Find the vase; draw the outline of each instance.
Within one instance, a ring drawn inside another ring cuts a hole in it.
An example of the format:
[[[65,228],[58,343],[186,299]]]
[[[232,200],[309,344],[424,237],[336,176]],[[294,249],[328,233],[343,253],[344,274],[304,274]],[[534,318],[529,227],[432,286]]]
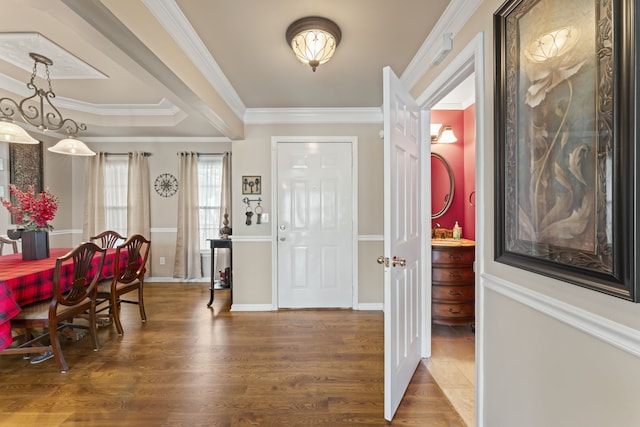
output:
[[[49,233],[46,231],[22,231],[21,235],[22,241],[22,260],[36,260],[50,257],[49,256]]]

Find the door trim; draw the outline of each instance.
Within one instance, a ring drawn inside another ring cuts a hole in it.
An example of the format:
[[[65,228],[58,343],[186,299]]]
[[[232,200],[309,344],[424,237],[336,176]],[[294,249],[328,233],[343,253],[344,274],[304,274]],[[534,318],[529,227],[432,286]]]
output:
[[[476,172],[475,177],[477,194],[490,194],[490,189],[485,178],[488,154],[485,142],[485,136],[490,124],[486,123],[486,109],[484,32],[479,32],[460,52],[433,81],[431,85],[417,98],[418,103],[424,110],[429,110],[448,92],[473,72],[475,73],[475,94]],[[476,248],[474,269],[476,277],[475,287],[476,291],[476,302],[475,306],[476,320],[475,348],[476,399],[475,403],[476,427],[484,427],[484,344],[485,340],[484,321],[485,313],[484,288],[480,279],[486,269],[487,260],[491,260],[491,251],[485,251],[486,233],[485,226],[485,198],[478,196],[475,213],[476,229]]]
[[[358,259],[358,136],[271,136],[271,167],[272,175],[271,179],[272,211],[271,226],[272,282],[272,310],[278,311],[278,273],[277,226],[279,218],[277,198],[278,175],[277,156],[279,143],[349,143],[351,147],[352,163],[352,231],[351,241],[352,247],[352,309],[359,310],[358,289],[358,270],[359,264]]]

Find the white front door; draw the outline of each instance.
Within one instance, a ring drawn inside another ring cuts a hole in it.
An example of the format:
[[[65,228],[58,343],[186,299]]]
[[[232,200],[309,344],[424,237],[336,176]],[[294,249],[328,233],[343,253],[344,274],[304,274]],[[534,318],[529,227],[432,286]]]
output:
[[[384,147],[384,255],[390,262],[384,269],[384,418],[391,420],[399,405],[421,357],[422,291],[420,286],[422,250],[421,239],[421,222],[423,218],[420,207],[420,143],[421,124],[419,107],[389,67],[383,69]]]
[[[345,308],[353,306],[353,249],[352,152],[351,144],[343,142],[293,142],[277,144],[277,189],[278,207],[277,230],[277,264],[278,308]]]

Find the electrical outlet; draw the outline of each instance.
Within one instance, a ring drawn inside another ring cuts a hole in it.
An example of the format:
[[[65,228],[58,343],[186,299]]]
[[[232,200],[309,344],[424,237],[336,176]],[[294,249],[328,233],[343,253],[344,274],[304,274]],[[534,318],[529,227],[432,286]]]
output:
[[[165,265],[166,259],[165,261],[165,257],[160,257],[159,260],[159,264],[161,265]]]
[[[264,223],[268,223],[269,221],[269,214],[267,213],[262,213],[261,218],[261,222]]]

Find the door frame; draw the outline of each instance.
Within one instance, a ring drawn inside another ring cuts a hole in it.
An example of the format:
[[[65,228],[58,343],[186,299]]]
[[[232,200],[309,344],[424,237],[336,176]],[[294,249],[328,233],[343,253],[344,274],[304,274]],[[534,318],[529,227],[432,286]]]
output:
[[[485,169],[492,166],[491,159],[491,153],[487,153],[485,141],[486,130],[486,126],[485,67],[484,33],[480,32],[475,36],[416,99],[421,108],[429,111],[446,94],[460,83],[473,72],[475,76],[475,132],[476,140],[475,175],[477,198],[475,213],[476,229],[475,261],[474,265],[475,277],[475,291],[476,299],[475,303],[476,323],[475,336],[476,412],[476,427],[483,427],[484,401],[484,343],[485,339],[484,322],[485,313],[484,294],[482,279],[486,264],[485,258],[492,259],[491,251],[485,257],[485,245],[487,232],[485,228],[485,198],[481,195],[491,193],[485,179]],[[431,355],[431,342],[429,338],[428,346],[425,350],[426,354]],[[431,331],[430,319],[427,319],[427,330]],[[430,259],[431,255],[430,246],[426,252]],[[491,235],[493,230],[489,230],[487,235]],[[492,204],[490,199],[487,203]]]
[[[277,161],[278,157],[278,144],[283,143],[349,143],[351,147],[352,163],[352,234],[351,238],[352,250],[352,309],[358,310],[358,269],[359,265],[358,248],[358,136],[271,136],[271,169],[272,173],[271,186],[272,203],[271,223],[272,285],[272,310],[278,311],[278,250],[277,237],[278,233],[277,226],[279,218],[278,207],[278,181],[279,173]]]

